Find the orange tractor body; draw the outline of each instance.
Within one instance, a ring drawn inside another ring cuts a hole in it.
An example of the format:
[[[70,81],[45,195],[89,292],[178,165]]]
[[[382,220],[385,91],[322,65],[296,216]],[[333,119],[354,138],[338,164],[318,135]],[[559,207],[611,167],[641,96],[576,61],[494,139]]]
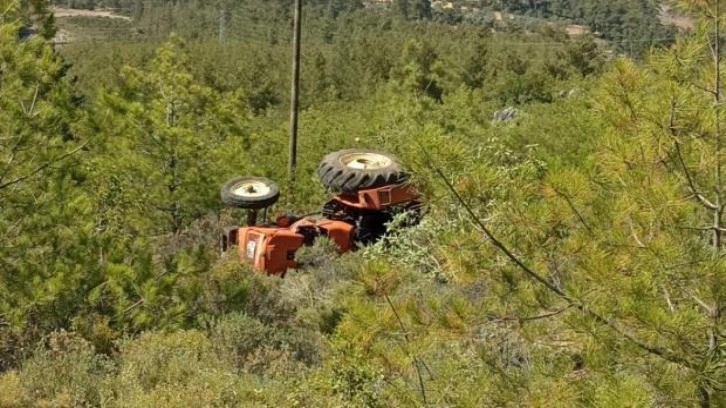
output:
[[[421,204],[418,200],[418,192],[410,185],[406,183],[362,190],[354,194],[337,195],[323,207],[322,217],[315,218],[311,217],[301,218],[282,216],[272,225],[242,227],[228,232],[227,241],[229,245],[238,245],[240,260],[251,265],[257,271],[273,275],[284,275],[286,271],[300,266],[295,259],[296,251],[304,246],[311,246],[318,237],[328,237],[338,248],[341,253],[355,249],[358,245],[373,242],[385,234],[387,225],[397,213],[404,211],[419,212]]]
[[[299,266],[295,260],[295,252],[306,244],[306,238],[310,236],[308,231],[316,231],[319,235],[327,236],[336,243],[342,252],[352,249],[354,227],[346,222],[326,220],[313,220],[305,218],[296,222],[289,227],[247,227],[238,229],[239,249],[240,260],[251,264],[255,270],[272,274],[283,274],[289,269],[293,269]]]

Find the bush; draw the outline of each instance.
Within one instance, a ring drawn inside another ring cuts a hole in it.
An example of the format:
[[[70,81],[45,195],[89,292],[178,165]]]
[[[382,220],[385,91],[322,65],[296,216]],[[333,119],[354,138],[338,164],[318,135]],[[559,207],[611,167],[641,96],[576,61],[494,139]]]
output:
[[[0,320],[0,372],[3,372],[7,370],[18,366],[19,362],[22,360],[24,352],[27,348],[27,340],[22,338],[16,331],[12,330],[8,327],[3,327]]]
[[[320,268],[328,267],[338,258],[339,250],[335,243],[330,239],[326,237],[320,237],[314,241],[313,246],[305,246],[299,249],[295,255],[295,261],[307,269],[312,268]]]
[[[10,372],[0,376],[0,407],[7,408],[19,408],[23,407],[23,391],[21,386],[20,377],[17,372]]]
[[[320,335],[312,331],[295,328],[291,329],[276,325],[265,324],[259,320],[244,314],[232,314],[224,317],[216,324],[212,331],[211,340],[219,356],[224,359],[233,363],[237,370],[250,373],[267,374],[278,371],[275,367],[284,367],[280,374],[292,372],[303,369],[305,365],[317,364],[321,358]]]
[[[181,384],[191,381],[200,371],[208,372],[229,368],[215,354],[211,343],[201,332],[193,331],[184,331],[175,333],[149,333],[142,335],[138,340],[128,341],[121,345],[120,366],[120,377],[131,380],[146,391],[164,384],[174,383]]]
[[[112,371],[112,365],[104,358],[96,355],[92,345],[73,333],[57,332],[50,336],[47,346],[43,346],[37,350],[33,357],[26,362],[18,375],[11,374],[2,382],[11,385],[15,381],[18,385],[11,394],[15,393],[17,406],[30,406],[75,407],[98,406],[101,400],[98,384],[103,377]]]
[[[241,402],[235,391],[237,384],[229,363],[220,358],[215,352],[211,342],[199,331],[183,331],[175,333],[149,333],[142,335],[139,339],[125,342],[120,345],[119,370],[118,375],[107,380],[104,385],[104,405],[111,407],[169,407],[192,406],[220,406],[239,405]]]

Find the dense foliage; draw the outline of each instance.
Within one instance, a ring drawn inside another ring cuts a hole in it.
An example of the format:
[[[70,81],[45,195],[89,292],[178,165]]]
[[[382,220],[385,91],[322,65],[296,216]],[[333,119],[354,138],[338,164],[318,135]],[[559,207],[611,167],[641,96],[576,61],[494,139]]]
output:
[[[49,19],[44,3],[21,9],[12,0],[0,0],[0,331],[0,407],[297,406],[726,406],[726,267],[724,263],[723,106],[721,32],[726,6],[718,1],[679,1],[680,12],[698,18],[699,28],[667,49],[653,49],[643,63],[610,58],[610,49],[591,36],[571,37],[557,27],[492,32],[489,26],[438,21],[422,1],[395,2],[401,16],[347,1],[311,2],[305,32],[299,174],[294,184],[286,179],[289,58],[288,2],[218,2],[215,11],[193,2],[95,2],[95,6],[118,7],[133,19],[105,24],[86,18],[69,19],[91,31],[104,26],[124,41],[72,42],[54,49],[43,36],[24,36],[30,20],[38,27],[69,29],[68,19]],[[306,266],[280,279],[254,273],[231,253],[219,253],[217,234],[244,215],[220,206],[217,188],[230,177],[247,173],[279,180],[284,194],[274,213],[316,211],[327,195],[314,176],[320,158],[330,151],[353,146],[383,149],[401,156],[428,202],[423,224],[402,230],[395,219],[390,236],[373,245],[341,257],[325,239],[297,254]],[[527,2],[550,12],[566,2]]]
[[[554,23],[561,26],[572,24],[584,25],[586,30],[609,42],[617,52],[641,57],[650,47],[670,45],[674,40],[676,29],[661,23],[663,1],[654,0],[622,1],[574,0],[459,0],[432,2],[428,0],[394,0],[390,1],[362,0],[306,0],[304,4],[306,22],[311,29],[306,31],[306,40],[330,43],[341,30],[335,29],[342,24],[346,29],[353,16],[371,13],[420,22],[434,21],[458,26],[471,25],[495,31],[531,31]],[[110,28],[107,21],[93,30],[83,30],[91,22],[78,19],[69,24],[74,32],[82,29],[84,38],[117,39],[132,36],[136,38],[162,40],[171,32],[177,32],[194,39],[216,38],[220,41],[260,41],[276,44],[290,41],[289,21],[291,17],[292,0],[245,0],[241,1],[219,0],[213,2],[193,0],[54,0],[53,4],[64,7],[79,8],[109,8],[120,14],[130,17],[130,21],[116,20]],[[35,4],[44,0],[33,0]]]
[[[534,0],[530,1],[514,0],[501,0],[499,3],[502,8],[511,12],[544,18],[571,22],[586,25],[606,39],[615,42],[620,50],[631,53],[635,52],[639,53],[656,44],[668,44],[672,41],[674,33],[673,29],[661,25],[659,19],[664,2],[655,0],[615,0],[606,2],[594,0]]]

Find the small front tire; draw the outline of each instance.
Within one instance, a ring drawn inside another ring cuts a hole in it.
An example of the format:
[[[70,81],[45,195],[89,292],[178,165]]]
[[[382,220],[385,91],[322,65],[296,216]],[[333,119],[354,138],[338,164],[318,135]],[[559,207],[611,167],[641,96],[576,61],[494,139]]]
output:
[[[260,209],[268,207],[274,204],[278,201],[280,193],[279,186],[274,182],[266,178],[245,176],[232,179],[226,182],[221,190],[221,198],[223,203],[231,207],[247,209]]]

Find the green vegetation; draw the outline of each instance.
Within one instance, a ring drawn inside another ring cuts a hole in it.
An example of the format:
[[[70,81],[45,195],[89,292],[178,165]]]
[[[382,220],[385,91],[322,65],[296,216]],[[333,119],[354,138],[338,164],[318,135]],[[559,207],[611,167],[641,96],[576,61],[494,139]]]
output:
[[[654,45],[664,45],[672,42],[674,35],[673,27],[668,28],[661,25],[659,20],[661,8],[665,2],[654,0],[614,0],[605,2],[594,0],[537,0],[531,1],[509,0],[501,0],[499,3],[501,8],[510,12],[557,21],[562,21],[586,25],[594,32],[598,32],[605,39],[615,42],[616,46],[620,51],[639,54]]]
[[[43,1],[19,8],[12,0],[0,0],[0,319],[0,407],[359,406],[675,406],[726,407],[726,284],[723,165],[723,57],[719,41],[726,9],[718,0],[677,2],[679,12],[699,20],[699,28],[666,48],[651,49],[643,61],[612,57],[612,48],[590,35],[571,37],[554,24],[519,30],[445,18],[422,1],[396,2],[392,11],[348,1],[311,1],[306,11],[299,168],[295,185],[286,180],[289,59],[289,2],[157,2],[63,3],[73,7],[114,7],[131,19],[51,18]],[[326,240],[297,254],[308,266],[281,279],[254,273],[231,253],[219,254],[218,233],[244,216],[221,206],[218,188],[233,175],[253,174],[279,180],[284,195],[273,212],[302,214],[317,210],[327,195],[315,178],[318,162],[326,153],[348,147],[372,147],[397,153],[409,167],[429,206],[422,225],[394,231],[379,243],[340,257]],[[567,6],[564,1],[481,5],[545,17]],[[53,48],[44,37],[74,25],[82,27],[74,41]],[[607,12],[637,22],[628,5],[651,11],[654,3],[625,2]],[[42,36],[24,36],[31,21]],[[517,112],[506,121],[494,112]]]

